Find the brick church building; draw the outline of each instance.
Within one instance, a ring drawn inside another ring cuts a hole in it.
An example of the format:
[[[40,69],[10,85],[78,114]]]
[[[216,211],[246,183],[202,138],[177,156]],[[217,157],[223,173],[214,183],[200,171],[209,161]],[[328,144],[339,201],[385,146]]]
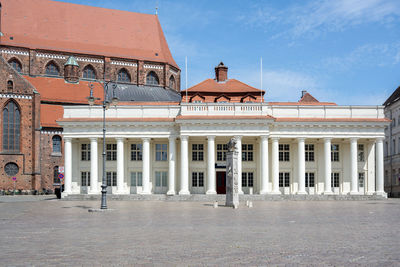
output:
[[[123,100],[151,103],[160,101],[176,103],[180,101],[180,70],[172,56],[165,38],[157,15],[142,14],[46,0],[1,0],[0,5],[0,92],[1,125],[0,130],[0,191],[13,190],[15,177],[15,188],[29,193],[50,192],[59,184],[59,167],[64,165],[62,127],[55,121],[63,116],[63,106],[88,105],[89,85],[93,83],[95,96],[103,95],[102,85],[98,81],[109,80],[119,83],[119,96]]]

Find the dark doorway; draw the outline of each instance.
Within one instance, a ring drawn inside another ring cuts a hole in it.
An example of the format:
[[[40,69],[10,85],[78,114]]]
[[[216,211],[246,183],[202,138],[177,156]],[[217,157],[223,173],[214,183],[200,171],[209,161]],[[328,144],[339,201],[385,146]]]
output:
[[[216,172],[217,186],[217,194],[226,194],[226,172]]]

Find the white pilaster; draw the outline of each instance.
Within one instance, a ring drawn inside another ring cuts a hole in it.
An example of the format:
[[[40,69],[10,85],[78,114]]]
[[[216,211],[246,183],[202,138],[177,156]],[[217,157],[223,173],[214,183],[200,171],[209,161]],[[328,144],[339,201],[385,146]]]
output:
[[[379,195],[385,195],[384,188],[384,164],[383,145],[383,138],[377,138],[376,141],[376,194]]]
[[[350,141],[350,165],[351,185],[351,190],[350,194],[359,194],[358,188],[358,184],[357,157],[357,138],[351,138]]]
[[[215,168],[215,136],[208,136],[207,139],[207,189],[206,194],[216,194],[216,189]]]
[[[271,168],[272,172],[273,186],[272,194],[281,194],[281,192],[279,190],[279,142],[278,144],[279,138],[273,137],[275,138],[271,138],[272,142],[272,160],[271,162],[272,164]]]
[[[169,169],[168,186],[168,190],[167,195],[175,195],[175,175],[176,147],[176,142],[175,144],[176,137],[174,136],[170,136],[169,139]]]
[[[297,194],[306,194],[305,187],[305,138],[298,138],[298,178],[299,186]]]
[[[141,194],[151,194],[150,189],[150,138],[143,138],[143,151],[142,178],[143,185]]]
[[[90,189],[89,194],[96,194],[100,193],[100,191],[98,187],[98,145],[97,138],[90,138],[90,162],[91,166],[90,175]]]
[[[260,190],[260,194],[265,194],[270,191],[268,188],[268,182],[269,178],[268,171],[269,173],[268,164],[268,136],[261,136],[261,140],[260,144],[261,148],[260,147],[261,153],[261,162],[260,160],[261,177]]]
[[[119,194],[123,194],[124,192],[124,138],[116,138],[117,144],[117,192],[115,193]]]
[[[237,142],[238,160],[238,190],[239,194],[243,194],[242,185],[242,136],[235,136],[235,138]]]
[[[186,195],[190,194],[189,190],[188,181],[189,178],[188,173],[188,136],[182,136],[180,137],[181,141],[181,173],[180,188],[179,195]]]
[[[65,175],[64,179],[65,179],[64,185],[64,189],[63,193],[65,194],[69,194],[72,193],[72,147],[71,138],[66,138],[68,137],[64,138],[65,146]]]
[[[332,194],[331,183],[331,139],[329,138],[325,138],[324,141],[324,181],[325,179],[324,186],[324,194]]]

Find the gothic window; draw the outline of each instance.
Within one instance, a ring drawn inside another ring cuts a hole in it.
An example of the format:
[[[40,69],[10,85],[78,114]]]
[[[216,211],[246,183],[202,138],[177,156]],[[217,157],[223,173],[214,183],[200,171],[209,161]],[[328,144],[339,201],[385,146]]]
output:
[[[4,170],[7,175],[10,176],[14,176],[18,173],[19,169],[18,165],[12,162],[7,163],[4,167]]]
[[[7,90],[10,92],[12,92],[14,87],[13,85],[13,81],[9,80],[8,82],[7,80]]]
[[[14,101],[10,101],[3,109],[3,151],[20,151],[20,111],[18,107]]]
[[[46,74],[48,75],[59,76],[59,69],[57,65],[53,62],[51,62],[46,65]]]
[[[90,65],[89,65],[85,67],[83,71],[83,78],[88,79],[96,79],[95,71],[93,67]]]
[[[53,136],[52,140],[53,148],[53,153],[61,153],[61,137],[57,135]]]
[[[175,89],[175,80],[173,76],[171,75],[170,79],[169,80],[169,86],[171,89]]]
[[[17,59],[13,58],[15,59],[11,59],[8,63],[18,72],[22,72],[22,66],[20,62]]]
[[[149,85],[159,85],[159,80],[157,74],[154,72],[152,71],[148,73],[146,79],[146,84]]]
[[[127,83],[131,82],[130,76],[126,69],[121,69],[118,73],[117,81],[122,82],[127,82]]]

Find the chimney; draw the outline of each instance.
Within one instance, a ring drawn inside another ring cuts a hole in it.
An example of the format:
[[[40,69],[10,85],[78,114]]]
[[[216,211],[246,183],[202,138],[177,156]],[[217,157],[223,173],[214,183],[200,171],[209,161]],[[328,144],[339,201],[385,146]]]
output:
[[[301,98],[305,96],[304,95],[308,92],[305,90],[303,90],[301,91],[302,95],[301,93]]]
[[[223,63],[224,62],[220,62],[220,64],[216,67],[215,68],[215,73],[217,82],[223,82],[227,80],[228,79],[227,75],[228,69]]]

